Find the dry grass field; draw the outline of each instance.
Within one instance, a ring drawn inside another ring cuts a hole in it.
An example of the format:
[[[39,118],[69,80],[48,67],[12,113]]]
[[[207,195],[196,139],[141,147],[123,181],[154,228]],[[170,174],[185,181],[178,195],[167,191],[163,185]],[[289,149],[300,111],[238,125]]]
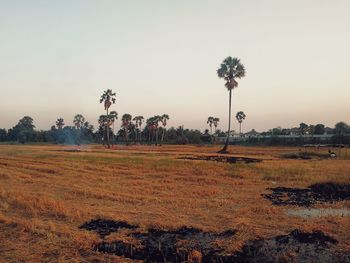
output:
[[[138,225],[140,229],[174,229],[186,226],[217,233],[232,229],[237,232],[223,245],[228,252],[240,251],[248,240],[265,239],[287,234],[295,229],[308,232],[319,231],[339,241],[332,249],[345,253],[350,253],[350,216],[332,215],[308,218],[288,215],[288,209],[302,209],[292,205],[275,205],[261,195],[271,193],[268,188],[282,187],[305,188],[316,183],[332,182],[341,184],[350,182],[350,149],[342,149],[336,158],[314,158],[307,160],[281,158],[282,154],[299,152],[297,148],[251,147],[232,146],[230,150],[233,156],[253,157],[264,161],[256,163],[237,163],[233,164],[212,161],[183,159],[189,156],[203,156],[216,154],[219,146],[119,146],[111,151],[99,146],[34,146],[0,145],[0,262],[130,262],[134,260],[107,253],[96,252],[95,246],[101,242],[101,237],[95,232],[79,228],[82,224],[98,218],[125,221],[131,224]],[[350,209],[350,200],[341,200],[334,202],[314,203],[313,208],[321,207]],[[124,233],[113,233],[103,238],[107,241],[131,239]]]

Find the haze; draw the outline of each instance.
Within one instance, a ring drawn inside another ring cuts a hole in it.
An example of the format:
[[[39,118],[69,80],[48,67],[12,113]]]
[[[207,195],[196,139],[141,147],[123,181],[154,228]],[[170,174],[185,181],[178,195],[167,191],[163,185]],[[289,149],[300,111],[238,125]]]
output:
[[[98,116],[104,113],[103,107],[98,100],[104,89],[111,89],[117,93],[117,103],[110,108],[121,114],[142,115],[146,117],[166,113],[170,115],[169,126],[183,125],[188,128],[206,129],[206,118],[211,115],[221,118],[219,129],[227,129],[228,93],[222,80],[217,77],[216,70],[226,56],[239,57],[247,70],[246,77],[239,81],[239,87],[233,92],[233,113],[242,110],[248,115],[242,128],[246,131],[254,128],[259,131],[278,126],[287,127],[298,126],[301,121],[312,124],[321,123],[332,126],[339,121],[349,122],[350,110],[349,70],[350,66],[350,1],[271,1],[82,1],[24,1],[0,1],[0,128],[12,128],[24,114],[33,117],[37,129],[48,129],[58,117],[63,117],[67,125],[71,125],[75,114],[82,113],[88,121],[96,125]],[[237,130],[237,121],[232,128]]]

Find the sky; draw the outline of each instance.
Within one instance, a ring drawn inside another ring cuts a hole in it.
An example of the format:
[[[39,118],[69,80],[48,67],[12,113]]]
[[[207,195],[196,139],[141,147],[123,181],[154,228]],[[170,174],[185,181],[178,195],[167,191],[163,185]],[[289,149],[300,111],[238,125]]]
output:
[[[216,71],[223,59],[229,56],[240,58],[246,69],[246,76],[239,80],[239,87],[233,91],[232,104],[232,116],[238,111],[244,111],[247,117],[242,126],[244,132],[253,129],[261,131],[280,126],[288,128],[298,126],[301,121],[310,124],[323,123],[330,127],[339,121],[350,123],[350,0],[241,0],[142,0],[119,1],[115,0],[62,0],[58,1],[36,0],[0,0],[0,128],[11,128],[25,115],[32,116],[37,129],[49,129],[59,117],[64,118],[67,125],[72,125],[74,114],[81,113],[92,124],[97,125],[98,116],[104,113],[103,105],[98,102],[103,90],[112,89],[117,95],[117,101],[110,109],[119,112],[119,118],[125,113],[147,117],[165,113],[170,115],[169,127],[183,125],[188,128],[205,130],[207,116],[220,117],[219,129],[227,130],[228,112],[228,93],[223,80],[217,77]],[[233,118],[233,129],[238,130],[238,123]]]

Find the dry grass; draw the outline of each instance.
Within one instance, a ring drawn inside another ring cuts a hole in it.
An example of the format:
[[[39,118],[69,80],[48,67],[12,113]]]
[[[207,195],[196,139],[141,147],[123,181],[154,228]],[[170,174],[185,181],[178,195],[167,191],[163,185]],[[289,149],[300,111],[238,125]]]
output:
[[[339,246],[350,251],[350,240],[348,232],[350,225],[350,219],[339,217],[318,218],[306,220],[285,215],[285,208],[272,206],[270,202],[261,197],[268,187],[281,186],[305,187],[313,183],[327,181],[350,182],[350,154],[344,151],[339,158],[330,160],[291,160],[279,158],[280,154],[299,151],[295,148],[259,147],[232,147],[231,150],[234,155],[262,158],[265,162],[254,164],[230,164],[202,161],[181,160],[177,158],[188,155],[213,154],[219,147],[195,146],[168,146],[156,147],[140,146],[120,147],[116,150],[107,150],[99,146],[81,147],[81,152],[65,152],[77,147],[51,146],[14,146],[0,145],[0,259],[6,262],[119,262],[125,259],[94,252],[91,248],[100,240],[96,234],[78,229],[84,222],[100,217],[127,221],[146,228],[152,226],[171,228],[185,225],[197,227],[207,230],[222,231],[233,228],[238,230],[231,243],[231,250],[239,249],[246,240],[261,237],[269,237],[287,232],[296,228],[308,230],[319,229],[337,238],[340,242]],[[341,205],[350,207],[349,201]]]

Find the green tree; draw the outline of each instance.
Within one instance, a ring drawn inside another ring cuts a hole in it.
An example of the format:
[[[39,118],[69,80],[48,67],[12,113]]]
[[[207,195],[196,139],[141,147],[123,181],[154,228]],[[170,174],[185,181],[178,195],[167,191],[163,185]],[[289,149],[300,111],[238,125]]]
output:
[[[32,118],[28,116],[25,116],[21,119],[20,119],[17,125],[17,126],[21,128],[25,128],[33,130],[35,127],[33,123],[33,119]]]
[[[339,122],[335,124],[335,126],[334,130],[335,134],[339,135],[343,135],[349,133],[350,128],[349,127],[345,122]]]
[[[300,122],[299,129],[302,135],[306,134],[306,132],[308,129],[308,125],[302,122],[301,124]]]
[[[325,133],[325,125],[321,124],[317,124],[316,126],[315,124],[314,130],[314,134],[319,135],[321,135]]]
[[[111,105],[115,103],[116,99],[116,93],[112,93],[114,92],[110,89],[108,89],[102,93],[100,100],[100,103],[104,103],[104,108],[106,111],[106,116],[110,115],[109,114],[109,109],[111,106]],[[107,144],[108,148],[110,148],[109,135],[109,131],[108,122],[106,122],[106,134]]]
[[[244,119],[245,121],[246,116],[244,112],[243,111],[239,111],[238,113],[237,111],[236,118],[239,123],[240,129],[240,134],[242,134],[241,129],[241,125],[243,121]]]
[[[239,86],[238,85],[237,79],[240,79],[245,76],[246,71],[244,65],[239,61],[241,60],[237,58],[233,58],[229,56],[221,63],[220,67],[217,71],[218,76],[219,78],[223,78],[225,81],[225,87],[228,89],[229,93],[229,118],[227,138],[224,146],[220,153],[227,153],[229,142],[231,127],[231,105],[232,91]]]

